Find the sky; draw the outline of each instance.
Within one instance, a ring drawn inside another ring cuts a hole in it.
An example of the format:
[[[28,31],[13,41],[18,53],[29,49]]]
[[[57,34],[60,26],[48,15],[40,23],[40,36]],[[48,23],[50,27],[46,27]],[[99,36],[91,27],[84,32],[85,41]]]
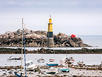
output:
[[[21,19],[24,18],[24,23],[26,28],[33,30],[43,30],[47,31],[48,24],[48,20],[50,16],[51,15],[53,23],[53,29],[55,34],[59,33],[59,32],[68,34],[85,35],[102,35],[102,0],[0,0],[0,34],[4,33],[8,31],[16,31],[17,29],[21,29]]]

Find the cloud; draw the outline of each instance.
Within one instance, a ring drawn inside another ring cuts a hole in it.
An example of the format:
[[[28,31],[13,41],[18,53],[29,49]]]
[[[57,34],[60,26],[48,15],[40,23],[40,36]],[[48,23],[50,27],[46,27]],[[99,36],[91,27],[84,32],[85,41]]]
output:
[[[45,9],[49,8],[53,8],[54,10],[54,8],[58,9],[56,8],[60,9],[69,8],[73,9],[80,8],[102,8],[102,0],[96,0],[98,1],[94,0],[2,0],[0,4],[1,4],[2,8],[15,8],[13,7],[18,8],[45,8],[43,9],[47,8]]]
[[[0,21],[3,21],[0,24],[1,28],[0,29],[1,33],[9,30],[14,31],[16,29],[21,28],[20,25],[21,25],[21,21],[20,21],[23,16],[24,18],[24,20],[27,27],[31,29],[38,30],[47,30],[48,19],[50,14],[52,15],[54,28],[55,33],[62,32],[69,34],[71,33],[80,34],[102,34],[101,28],[102,14],[102,0],[1,0],[0,3]]]
[[[64,32],[65,33],[69,34],[73,33],[79,35],[79,34],[81,35],[85,34],[83,35],[91,34],[89,35],[94,34],[102,34],[101,27],[102,29],[101,23],[102,25],[101,19],[102,21],[102,13],[95,13],[89,12],[91,13],[87,12],[89,13],[78,13],[74,12],[76,13],[53,13],[52,15],[53,23],[54,33]],[[1,29],[0,27],[1,31],[0,29],[1,32],[10,31],[8,30],[12,31],[17,30],[19,28],[21,28],[21,19],[23,16],[24,20],[24,24],[25,23],[27,28],[35,30],[45,30],[47,31],[48,20],[49,18],[49,13],[10,13],[6,14],[5,12],[5,14],[3,13],[0,17],[0,21],[3,21],[0,23]]]

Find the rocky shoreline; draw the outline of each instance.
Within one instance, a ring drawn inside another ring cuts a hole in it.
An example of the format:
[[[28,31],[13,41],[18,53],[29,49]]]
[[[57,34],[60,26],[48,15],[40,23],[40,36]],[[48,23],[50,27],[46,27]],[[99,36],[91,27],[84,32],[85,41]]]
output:
[[[35,31],[27,29],[24,30],[25,41],[25,45],[28,47],[47,47],[47,43],[48,45],[47,40],[47,32],[45,31]],[[56,35],[54,33],[53,39],[54,37],[54,47],[89,47],[89,45],[83,43],[82,39],[80,37],[76,37],[72,38],[71,35],[67,35],[63,33],[60,33]],[[7,32],[3,34],[0,35],[0,47],[21,47],[22,45],[22,30],[18,29],[17,31],[13,32]]]
[[[39,72],[39,70],[35,72],[34,70],[32,71],[27,71],[27,75],[30,77],[101,77],[102,76],[101,72],[102,74],[102,71],[100,70],[90,70],[84,69],[80,69],[70,68],[69,66],[70,72],[66,73],[59,73],[50,75],[46,74],[43,73],[45,72]],[[19,67],[18,66],[14,67],[8,67],[10,66],[6,67],[2,68],[4,69],[0,69],[1,72],[0,77],[17,77],[14,75],[14,71],[18,71],[18,73],[21,73],[21,71]],[[43,68],[40,68],[40,70],[44,69],[45,70],[49,70],[46,68],[47,69]],[[22,74],[24,75],[24,73]],[[5,74],[6,73],[8,74]],[[24,76],[24,77],[25,77],[26,76]]]

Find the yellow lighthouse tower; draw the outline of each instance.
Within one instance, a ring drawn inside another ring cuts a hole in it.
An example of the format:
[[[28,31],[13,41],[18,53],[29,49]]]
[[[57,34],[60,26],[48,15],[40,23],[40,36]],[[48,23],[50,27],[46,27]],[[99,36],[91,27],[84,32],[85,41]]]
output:
[[[48,47],[53,47],[54,46],[53,33],[53,28],[51,16],[50,15],[48,26],[48,30],[47,34],[48,40]]]

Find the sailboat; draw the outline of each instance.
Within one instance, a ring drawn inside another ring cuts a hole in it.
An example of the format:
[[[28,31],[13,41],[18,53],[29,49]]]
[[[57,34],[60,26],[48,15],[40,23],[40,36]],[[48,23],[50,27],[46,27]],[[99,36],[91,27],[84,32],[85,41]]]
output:
[[[21,73],[19,74],[16,72],[13,73],[18,77],[26,77],[27,77],[26,64],[26,57],[25,44],[25,39],[24,32],[24,28],[23,17],[22,20],[22,46],[21,57],[22,55],[21,64]],[[23,76],[23,59],[22,61],[23,57],[24,55],[24,74],[26,75]],[[23,55],[23,53],[24,53],[24,54]]]

